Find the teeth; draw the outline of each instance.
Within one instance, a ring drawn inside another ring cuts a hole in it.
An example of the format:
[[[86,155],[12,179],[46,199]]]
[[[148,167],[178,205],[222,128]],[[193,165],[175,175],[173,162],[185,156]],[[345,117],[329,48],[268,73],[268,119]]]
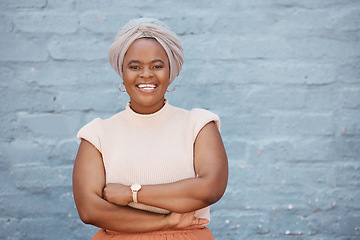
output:
[[[138,86],[139,88],[150,89],[155,89],[156,87],[156,85],[152,84],[139,84]]]

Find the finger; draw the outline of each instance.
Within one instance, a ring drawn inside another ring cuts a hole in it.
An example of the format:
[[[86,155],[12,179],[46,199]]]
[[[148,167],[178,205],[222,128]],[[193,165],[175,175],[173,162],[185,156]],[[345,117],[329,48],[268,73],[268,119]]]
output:
[[[209,220],[202,218],[194,218],[192,222],[192,225],[197,225],[195,226],[200,225],[208,224],[209,222]]]

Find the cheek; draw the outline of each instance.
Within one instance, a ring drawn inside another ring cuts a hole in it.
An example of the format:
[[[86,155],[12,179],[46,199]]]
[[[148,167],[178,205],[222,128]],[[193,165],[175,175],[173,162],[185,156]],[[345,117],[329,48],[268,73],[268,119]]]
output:
[[[129,82],[134,81],[135,77],[136,79],[136,74],[133,73],[129,71],[124,71],[123,74],[123,81],[125,82]]]
[[[170,79],[170,70],[168,69],[164,71],[161,73],[163,79],[166,79],[168,82]]]

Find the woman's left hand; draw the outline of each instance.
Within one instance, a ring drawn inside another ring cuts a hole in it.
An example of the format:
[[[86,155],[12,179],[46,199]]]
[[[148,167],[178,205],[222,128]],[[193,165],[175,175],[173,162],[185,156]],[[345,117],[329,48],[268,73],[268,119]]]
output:
[[[109,202],[121,206],[125,206],[129,204],[132,200],[132,193],[130,189],[130,186],[126,186],[118,183],[107,183],[103,191],[103,198]]]
[[[202,218],[197,218],[194,216],[195,212],[185,213],[182,214],[173,212],[168,215],[167,216],[167,220],[170,227],[170,228],[183,229],[181,228],[194,227],[204,225],[209,223],[209,220]]]

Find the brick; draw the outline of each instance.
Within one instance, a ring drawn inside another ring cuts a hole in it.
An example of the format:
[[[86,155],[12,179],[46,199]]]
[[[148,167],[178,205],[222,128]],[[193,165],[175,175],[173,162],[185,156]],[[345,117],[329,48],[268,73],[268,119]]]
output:
[[[14,26],[12,16],[7,14],[0,14],[0,20],[2,23],[0,26],[0,32],[11,32],[13,30]]]
[[[295,143],[289,141],[283,140],[278,140],[276,139],[272,141],[265,142],[259,145],[259,143],[253,144],[248,144],[248,148],[247,148],[250,159],[255,159],[263,161],[269,163],[284,163],[290,161],[295,161],[297,157],[297,151]],[[302,151],[301,149],[298,151]]]
[[[335,16],[335,18],[334,23],[335,21],[334,28],[337,29],[341,28],[340,29],[347,32],[355,32],[359,30],[359,27],[360,21],[358,17],[360,13],[359,4],[358,5],[358,6],[354,8],[353,6],[349,5],[345,9],[345,7],[340,10]]]
[[[71,166],[74,164],[79,144],[78,145],[78,140],[73,137],[72,138],[60,140],[54,147],[50,154],[48,155],[49,157],[49,163],[50,165],[55,167],[60,166]],[[74,132],[74,137],[76,134],[76,132]]]
[[[78,27],[78,18],[77,14],[73,13],[64,13],[52,12],[48,11],[46,12],[30,12],[32,13],[26,12],[17,14],[15,22],[16,28],[23,32],[38,33],[46,32],[55,33],[73,33],[77,31]]]
[[[134,18],[133,16],[128,13],[122,14],[110,14],[106,12],[100,11],[89,11],[87,12],[86,12],[80,16],[80,27],[85,29],[88,31],[97,33],[101,33],[105,32],[107,33],[111,33],[113,36],[112,41],[121,27],[131,19]]]
[[[294,55],[294,48],[286,40],[275,38],[269,38],[265,39],[259,38],[253,39],[241,37],[243,36],[224,35],[220,38],[215,38],[209,39],[207,35],[199,35],[195,36],[183,36],[184,51],[188,58],[201,59],[207,60],[212,59],[255,59],[272,58],[276,55],[276,58],[288,58]]]
[[[86,61],[103,60],[107,59],[107,51],[112,42],[106,41],[92,35],[83,35],[75,37],[65,37],[53,39],[49,42],[48,49],[52,58],[58,60],[82,61]]]
[[[342,107],[350,109],[360,109],[360,88],[356,87],[352,87],[354,88],[347,88],[342,91],[342,98],[343,98],[342,102]]]
[[[195,35],[204,34],[208,32],[209,27],[210,23],[211,25],[212,19],[206,18],[205,14],[198,11],[194,11],[193,15],[190,12],[192,9],[192,7],[189,8],[189,14],[185,17],[180,14],[175,16],[175,17],[172,15],[159,19],[165,22],[174,32],[180,36],[187,35]],[[176,5],[172,7],[176,8]]]
[[[334,140],[330,146],[330,150],[331,148],[333,152],[333,158],[335,158],[339,159],[338,161],[346,160],[349,159],[353,159],[353,160],[357,159],[360,153],[360,149],[359,147],[360,142],[358,138],[354,137],[356,138],[344,137],[346,138],[339,138]]]
[[[10,10],[21,8],[42,8],[46,6],[47,2],[47,0],[34,0],[30,1],[24,0],[14,1],[8,0],[4,0],[0,2],[0,8],[3,9],[12,9]]]
[[[6,143],[2,143],[2,147],[1,154],[4,160],[4,162],[9,164],[7,171],[7,175],[12,175],[12,169],[18,167],[26,167],[46,165],[48,164],[48,157],[47,157],[50,152],[49,142],[47,142],[47,145],[43,145],[32,140],[18,139],[14,139],[13,141]],[[23,156],[27,156],[26,158]]]
[[[299,88],[295,89],[289,88],[283,89],[285,88],[275,88],[267,87],[253,90],[252,92],[248,93],[245,104],[253,111],[256,111],[262,109],[266,109],[267,111],[275,109],[282,110],[286,109],[293,110],[300,109],[304,108],[305,104],[305,91]]]
[[[49,217],[45,218],[27,218],[23,219],[19,224],[19,231],[22,235],[22,239],[46,239],[42,236],[47,236],[49,229],[56,231],[57,239],[64,240],[70,237],[75,240],[80,239],[91,234],[93,235],[96,232],[94,228],[87,228],[88,232],[84,232],[83,231],[84,235],[80,237],[69,233],[75,231],[73,227],[81,225],[74,220],[65,217],[60,220],[56,220],[56,217]],[[58,227],[62,229],[62,231],[57,231]],[[32,231],[33,229],[37,229],[37,231]]]
[[[292,211],[275,211],[273,217],[270,221],[270,231],[277,236],[283,236],[283,238],[286,236],[298,236],[300,239],[303,235],[304,237],[310,235],[311,235],[316,232],[311,229],[307,224],[307,219],[304,219],[301,215],[297,214]]]
[[[64,110],[83,110],[81,111],[89,110],[113,112],[114,114],[118,111],[120,102],[127,102],[126,96],[122,94],[115,88],[108,90],[104,90],[99,92],[98,88],[94,88],[91,93],[89,90],[85,97],[84,94],[80,92],[75,92],[71,91],[71,92],[64,91],[59,94],[58,98],[58,102],[62,105]]]
[[[85,29],[92,32],[101,33],[105,32],[107,33],[111,33],[115,36],[119,29],[132,18],[140,17],[135,15],[130,11],[125,14],[118,14],[108,13],[101,11],[88,11],[80,16],[80,26]],[[198,16],[198,14],[185,17],[176,17],[172,16],[166,17],[160,17],[159,19],[167,24],[175,32],[180,36],[185,35],[200,34],[205,33],[208,24],[202,16]],[[116,25],[111,24],[115,23]]]
[[[0,76],[1,82],[0,80],[0,85],[2,88],[6,88],[9,84],[9,83],[13,81],[15,74],[15,73],[14,69],[8,66],[1,64],[0,65]]]
[[[213,7],[216,9],[222,9],[223,11],[230,12],[239,10],[258,9],[279,9],[283,10],[290,9],[307,9],[312,10],[328,8],[328,9],[333,11],[338,10],[339,6],[349,5],[350,6],[354,4],[354,2],[350,0],[338,1],[339,0],[331,1],[318,1],[316,2],[308,0],[303,1],[299,2],[291,2],[284,0],[278,0],[275,2],[264,2],[260,0],[256,0],[249,2],[230,2],[226,4],[218,2],[219,3],[214,3]]]
[[[15,125],[17,117],[16,114],[12,113],[8,113],[2,112],[0,120],[1,125],[0,132],[0,143],[6,143],[15,139],[17,134],[21,133],[21,131],[20,130],[16,131],[16,127]]]
[[[349,111],[344,111],[342,115],[340,116],[339,117],[339,123],[338,127],[339,133],[341,130],[341,134],[345,136],[359,136],[360,134],[360,125],[359,121],[360,113],[358,110],[347,110]]]
[[[246,148],[247,146],[246,141],[237,139],[224,138],[226,139],[223,139],[224,145],[227,152],[227,156],[230,161],[234,160],[241,160],[245,159],[246,155]]]
[[[45,165],[41,165],[37,166],[36,165],[32,166],[21,166],[12,169],[13,182],[17,190],[25,193],[30,192],[36,193],[37,192],[44,194],[50,194],[54,193],[58,196],[54,196],[60,198],[59,193],[64,200],[65,201],[72,201],[72,190],[71,186],[72,170],[72,165],[64,166],[56,166],[50,167]],[[39,197],[41,196],[34,196],[30,195],[29,198]],[[26,178],[23,178],[24,174],[26,174]],[[59,191],[60,187],[63,190]],[[55,212],[58,209],[54,209]]]
[[[236,74],[231,75],[232,69],[242,67],[237,74],[244,68],[237,62],[231,63],[233,62],[228,63],[220,68],[218,66],[223,64],[222,60],[218,61],[214,60],[212,61],[208,61],[197,59],[189,59],[185,58],[184,63],[182,70],[179,75],[174,82],[176,86],[187,87],[191,86],[202,85],[207,86],[207,88],[217,85],[222,85],[225,89],[226,85],[231,85],[240,84],[244,82],[247,83],[247,79],[243,79],[238,75],[236,79],[231,78]],[[203,66],[200,69],[199,66]]]
[[[334,148],[334,142],[332,138],[322,138],[315,137],[311,138],[307,138],[306,140],[299,141],[295,141],[291,142],[294,148],[295,149],[291,149],[293,157],[288,159],[292,161],[308,163],[309,162],[317,162],[321,161],[328,162],[335,162],[338,160],[334,157],[337,156],[337,148]],[[307,151],[307,149],[312,149],[312,151]]]
[[[236,215],[234,215],[234,212],[230,210],[224,210],[218,211],[213,213],[214,219],[217,219],[214,225],[210,224],[210,229],[213,225],[212,233],[216,239],[229,239],[233,240],[246,238],[245,239],[251,238],[252,239],[256,239],[256,234],[258,233],[261,235],[259,231],[263,230],[258,228],[260,224],[264,222],[264,221],[260,219],[264,216],[259,213],[256,213],[248,211],[243,211]],[[245,231],[242,229],[248,229]]]
[[[311,110],[320,112],[323,111],[323,112],[330,111],[336,107],[340,101],[339,90],[335,88],[332,86],[317,85],[310,88],[308,89],[306,93],[306,108]]]
[[[238,111],[242,109],[247,108],[242,104],[241,97],[241,93],[247,91],[240,86],[229,86],[227,85],[221,88],[217,85],[209,87],[207,83],[196,85],[179,85],[182,84],[179,78],[175,83],[176,88],[174,92],[168,93],[165,95],[169,102],[174,105],[180,107],[184,108],[189,110],[195,108],[204,108],[212,111],[217,114],[222,118],[226,116],[232,116],[235,110]],[[237,99],[233,97],[233,91],[235,88],[239,93],[239,98]],[[219,95],[224,96],[219,98]]]
[[[213,4],[201,4],[178,2],[173,2],[165,1],[161,3],[161,8],[152,1],[147,1],[135,0],[131,2],[123,2],[115,1],[99,2],[95,0],[85,1],[87,0],[76,0],[76,9],[80,11],[87,11],[100,10],[115,13],[120,11],[123,13],[135,12],[133,14],[133,18],[138,17],[155,17],[160,18],[165,15],[165,16],[169,15],[171,16],[178,15],[177,11],[179,8],[188,10],[193,12],[193,8],[197,6],[201,9]],[[163,9],[167,9],[164,13]],[[142,10],[139,13],[139,9]]]
[[[273,29],[274,33],[276,32],[286,37],[295,38],[299,38],[300,36],[307,37],[318,37],[328,39],[350,40],[355,41],[358,39],[358,33],[356,33],[357,28],[356,25],[357,24],[356,15],[358,10],[354,10],[351,6],[339,8],[334,14],[326,8],[313,10],[305,9],[298,9],[295,11],[290,8],[277,14],[276,24],[274,24]],[[315,24],[311,21],[315,18],[317,19],[317,23]]]
[[[17,61],[21,62],[28,61],[35,61],[33,62],[46,61],[48,58],[48,52],[43,48],[44,44],[44,40],[36,38],[32,39],[25,39],[19,35],[4,33],[0,41],[0,52],[2,53],[0,56],[0,61]]]
[[[342,236],[354,236],[358,237],[360,233],[359,229],[360,215],[358,214],[354,214],[354,213],[347,216],[346,216],[340,220],[339,219],[339,223],[338,232],[337,233]],[[327,229],[329,228],[328,226]],[[328,232],[330,231],[325,231]]]
[[[4,236],[4,239],[10,239],[10,236],[14,236],[15,235],[19,236],[18,230],[17,230],[20,220],[15,218],[11,218],[6,216],[2,216],[0,219],[0,228],[1,236]],[[5,238],[6,237],[8,238]]]
[[[285,0],[280,0],[282,1],[276,1],[278,2],[274,5],[269,3],[269,5],[276,6],[274,7],[293,8],[291,7],[296,8],[315,9],[321,9],[328,8],[329,10],[333,10],[338,9],[339,6],[349,4],[351,5],[351,0],[339,1],[337,0],[325,2],[315,2],[308,0],[300,2],[292,3],[289,4],[289,2]]]
[[[85,116],[83,122],[82,120],[82,125],[78,130],[83,126],[96,118],[106,119],[115,114],[113,113],[105,112],[91,111],[87,111],[87,114]],[[77,140],[78,143],[80,143],[80,140]]]
[[[36,136],[40,135],[49,137],[52,136],[72,136],[77,130],[80,126],[79,124],[79,120],[70,115],[62,114],[41,113],[43,114],[18,114],[19,119],[18,124],[28,129],[31,134]]]
[[[317,135],[332,135],[335,131],[333,125],[333,120],[331,114],[312,114],[310,115],[297,115],[279,116],[275,117],[273,122],[274,134],[278,134],[280,136],[295,136],[312,135],[316,136]]]
[[[272,131],[271,125],[273,120],[273,116],[263,115],[256,115],[258,116],[250,115],[244,115],[242,116],[226,116],[222,117],[222,122],[223,126],[232,126],[232,128],[225,127],[222,131],[223,135],[231,137],[232,136],[240,136],[247,139],[257,139],[261,138],[262,139],[267,136],[271,135]]]
[[[273,28],[274,31],[285,34],[285,36],[291,36],[296,37],[309,34],[309,32],[315,36],[320,36],[324,29],[333,27],[334,22],[333,17],[326,8],[318,10],[311,10],[304,8],[294,10],[294,8],[289,7],[281,10],[283,11],[277,13],[276,23]],[[317,25],[311,22],[315,17],[317,20]],[[315,29],[319,31],[312,31]]]
[[[119,4],[118,8],[119,7],[120,7],[122,3],[118,2],[108,1],[104,2],[100,2],[96,0],[76,0],[75,2],[76,6],[76,9],[81,10],[79,11],[90,10],[109,9],[109,8],[112,9],[116,8],[117,4]],[[116,5],[113,5],[114,4]]]
[[[219,14],[215,14],[213,21],[209,23],[209,29],[207,32],[214,34],[222,34],[229,35],[227,34],[236,35],[245,35],[249,36],[268,33],[271,29],[272,25],[276,24],[276,17],[274,16],[273,19],[269,19],[269,15],[276,15],[274,12],[271,12],[267,9],[258,9],[254,10],[246,9],[239,14],[235,12],[224,12]]]
[[[247,61],[246,64],[242,63],[227,63],[226,66],[230,65],[231,69],[229,68],[228,72],[229,79],[226,79],[227,83],[229,81],[239,84],[240,83],[253,83],[287,85],[299,85],[303,84],[310,85],[320,85],[329,84],[335,82],[334,73],[334,65],[327,63],[317,63],[306,61],[307,62],[299,61],[288,61],[285,65],[282,61],[255,60],[251,61]],[[233,71],[232,69],[237,69],[237,71]]]
[[[315,63],[298,61],[300,62],[289,61],[286,65],[279,61],[257,60],[240,61],[238,60],[232,60],[228,61],[224,64],[223,60],[209,60],[209,61],[194,59],[186,59],[182,71],[174,84],[187,86],[187,85],[196,83],[207,84],[227,85],[254,84],[260,84],[297,85],[303,84],[310,85],[323,85],[333,83],[336,81],[335,76],[334,65],[332,64]],[[200,64],[203,68],[198,68]],[[243,87],[248,87],[248,85],[244,85]]]
[[[46,8],[46,10],[58,11],[60,12],[64,11],[68,11],[70,9],[75,9],[77,0],[50,0],[52,1],[47,1]]]
[[[94,88],[95,87],[101,87],[105,89],[110,88],[117,89],[118,84],[121,82],[121,78],[113,70],[107,61],[77,62],[56,62],[51,61],[44,63],[36,63],[22,64],[21,66],[17,65],[13,71],[16,71],[16,79],[24,83],[41,87],[63,90],[67,90],[88,87]],[[12,85],[12,82],[8,83]]]
[[[334,182],[339,183],[344,183],[346,182],[349,187],[352,186],[358,186],[359,181],[360,183],[360,178],[359,174],[360,166],[358,163],[354,162],[345,162],[341,165],[337,165],[332,168],[330,173],[328,174],[332,173],[334,177]],[[348,197],[349,197],[353,194],[349,194]]]
[[[357,215],[353,216],[348,216],[344,218],[340,218],[336,215],[332,213],[320,213],[315,216],[311,216],[309,220],[309,226],[312,230],[312,235],[315,235],[316,237],[320,237],[324,235],[330,235],[337,238],[345,239],[350,236],[357,236],[356,230],[357,228],[355,223],[359,220]]]
[[[331,194],[335,196],[339,196],[337,198],[337,202],[335,203],[337,208],[347,209],[351,211],[355,214],[356,214],[356,210],[358,207],[358,203],[360,200],[360,194],[358,190],[357,192],[358,185],[346,186],[345,185],[340,183],[341,184],[336,184],[331,191]],[[355,168],[350,171],[354,172]],[[346,171],[342,173],[346,174]]]
[[[355,59],[350,61],[345,61],[344,63],[340,63],[336,66],[335,67],[335,76],[337,81],[343,83],[353,83],[357,84],[359,83],[360,75],[360,71],[358,67],[360,63],[360,61]]]
[[[360,43],[356,41],[347,42],[330,39],[317,39],[309,38],[307,39],[303,39],[299,40],[299,39],[289,41],[293,48],[293,53],[295,57],[300,58],[320,58],[318,59],[327,58],[355,58],[357,54],[356,48],[359,49]],[[330,52],[329,49],[333,49]]]
[[[67,198],[69,199],[66,201],[62,200],[60,196],[55,192],[51,192],[47,187],[42,188],[34,188],[20,189],[17,193],[13,194],[8,194],[4,196],[6,199],[3,203],[4,208],[12,208],[12,210],[8,217],[14,218],[16,217],[22,219],[29,217],[32,218],[40,218],[40,220],[45,218],[48,216],[55,216],[57,215],[62,218],[67,216],[69,212],[64,212],[64,209],[68,208],[67,205],[71,205],[73,201],[71,193]],[[21,197],[22,200],[27,202],[29,204],[23,204],[20,206],[16,207],[16,202],[10,200],[16,196]],[[41,202],[45,196],[48,200],[42,204],[35,204]],[[57,206],[53,204],[50,202],[56,202]]]
[[[98,228],[90,225],[86,225],[81,222],[79,221],[81,220],[74,220],[70,226],[72,234],[74,240],[80,240],[85,238],[87,239],[91,239],[98,230]]]
[[[24,86],[22,90],[14,91],[14,89],[9,90],[3,94],[2,99],[4,102],[12,104],[0,104],[0,110],[4,112],[10,112],[15,110],[18,111],[24,111],[28,110],[38,112],[47,112],[62,111],[62,106],[56,101],[57,93],[51,92],[45,92],[35,91]],[[32,102],[32,106],[29,107],[28,102],[30,98]]]

